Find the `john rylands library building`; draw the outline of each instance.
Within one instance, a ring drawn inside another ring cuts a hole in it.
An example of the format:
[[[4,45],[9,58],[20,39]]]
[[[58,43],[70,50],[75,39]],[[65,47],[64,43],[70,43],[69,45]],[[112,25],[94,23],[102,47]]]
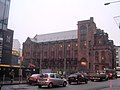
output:
[[[26,41],[23,44],[23,52],[24,66],[27,67],[45,69],[50,69],[55,72],[58,71],[64,71],[68,72],[79,71],[91,71],[102,70],[106,68],[114,68],[115,66],[115,52],[113,40],[109,40],[108,34],[104,32],[105,31],[97,28],[93,18],[92,16],[89,20],[78,21],[77,26],[77,30],[73,30],[61,32],[46,34],[41,35],[37,35],[33,38],[28,37]]]

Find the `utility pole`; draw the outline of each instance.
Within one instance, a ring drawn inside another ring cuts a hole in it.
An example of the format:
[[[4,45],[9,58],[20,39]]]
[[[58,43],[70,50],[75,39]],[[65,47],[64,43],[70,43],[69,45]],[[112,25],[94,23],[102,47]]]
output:
[[[41,54],[39,64],[39,68],[40,68],[39,72],[41,75],[42,71],[42,66],[43,54],[43,43],[41,43]]]
[[[66,44],[64,40],[64,74],[66,77]]]

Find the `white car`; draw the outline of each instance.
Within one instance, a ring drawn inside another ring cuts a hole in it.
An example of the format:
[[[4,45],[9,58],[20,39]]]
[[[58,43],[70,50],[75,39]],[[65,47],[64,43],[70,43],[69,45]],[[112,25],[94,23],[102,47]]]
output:
[[[61,77],[59,74],[55,73],[43,73],[38,81],[38,84],[37,84],[39,88],[42,86],[46,86],[52,88],[54,86],[61,86],[65,87],[67,84],[67,80],[66,79]]]
[[[118,79],[119,77],[120,79],[120,71],[116,71]]]

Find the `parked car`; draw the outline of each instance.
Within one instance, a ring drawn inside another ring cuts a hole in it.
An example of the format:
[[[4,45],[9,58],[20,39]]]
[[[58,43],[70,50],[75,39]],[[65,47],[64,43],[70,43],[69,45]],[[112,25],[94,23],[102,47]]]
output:
[[[117,71],[117,78],[120,78],[120,72]]]
[[[117,78],[120,78],[120,67],[116,67]]]
[[[115,69],[106,69],[105,71],[108,76],[109,79],[113,79],[117,78],[117,73]]]
[[[54,86],[61,86],[65,87],[67,84],[67,80],[59,75],[60,74],[54,73],[43,73],[40,77],[39,81],[38,79],[38,84],[37,84],[39,88],[43,86],[48,86],[46,87],[52,88]]]
[[[92,72],[94,73],[90,73],[90,78],[88,78],[92,81],[99,81],[108,80],[108,75],[104,72]]]
[[[75,73],[68,76],[68,83],[71,84],[72,82],[76,82],[78,84],[83,82],[87,84],[88,83],[88,79],[84,74],[80,73]]]
[[[27,77],[27,83],[31,85],[33,85],[37,84],[37,82],[40,78],[41,74],[32,74],[31,76]]]
[[[89,73],[84,73],[86,72],[82,73],[86,78],[89,82],[90,75],[89,77]]]

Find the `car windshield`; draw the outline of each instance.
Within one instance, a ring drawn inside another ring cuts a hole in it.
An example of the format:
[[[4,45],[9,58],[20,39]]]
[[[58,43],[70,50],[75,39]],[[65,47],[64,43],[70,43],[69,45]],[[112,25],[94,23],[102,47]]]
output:
[[[40,75],[41,74],[35,74],[31,75],[31,77],[36,77]]]
[[[77,74],[72,74],[68,77],[77,77]]]
[[[48,78],[48,74],[43,74],[39,76],[42,78]]]

